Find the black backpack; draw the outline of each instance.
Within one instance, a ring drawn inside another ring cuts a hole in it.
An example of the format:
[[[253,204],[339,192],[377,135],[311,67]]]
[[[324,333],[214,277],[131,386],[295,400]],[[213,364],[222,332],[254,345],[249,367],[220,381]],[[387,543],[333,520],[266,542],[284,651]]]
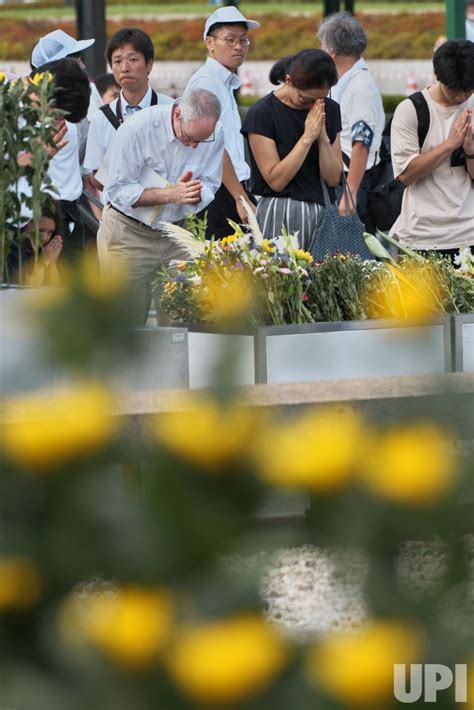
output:
[[[398,180],[394,178],[391,160],[390,141],[390,134],[391,118],[383,133],[380,154],[380,176],[377,186],[369,192],[368,197],[366,228],[370,233],[374,233],[378,229],[384,232],[388,232],[400,214],[403,195],[406,186]],[[429,107],[422,92],[416,92],[408,97],[415,106],[418,122],[418,142],[421,150],[429,129],[430,121]]]

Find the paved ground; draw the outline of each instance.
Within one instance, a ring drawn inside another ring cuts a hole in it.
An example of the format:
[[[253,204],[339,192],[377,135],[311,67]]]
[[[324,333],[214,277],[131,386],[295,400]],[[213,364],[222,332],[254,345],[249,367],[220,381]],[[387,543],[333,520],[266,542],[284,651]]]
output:
[[[401,60],[371,60],[368,64],[383,94],[404,94],[407,86],[407,79],[413,75],[420,89],[432,81],[431,62],[427,60]],[[151,77],[153,86],[164,93],[175,94],[180,94],[191,74],[201,65],[199,61],[168,62],[161,61],[156,62]],[[251,85],[247,93],[262,95],[269,92],[272,87],[268,80],[268,75],[272,61],[247,61],[241,71],[242,80]],[[29,73],[29,64],[25,62],[7,61],[0,60],[0,70],[22,75]]]

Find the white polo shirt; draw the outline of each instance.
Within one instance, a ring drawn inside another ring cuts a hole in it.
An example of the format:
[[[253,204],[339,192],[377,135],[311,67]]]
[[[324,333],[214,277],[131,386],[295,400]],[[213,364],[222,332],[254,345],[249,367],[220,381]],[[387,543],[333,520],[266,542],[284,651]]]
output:
[[[340,136],[342,152],[350,157],[354,141],[362,141],[369,151],[366,170],[370,169],[375,164],[379,162],[378,154],[385,124],[385,115],[380,92],[375,81],[367,68],[365,61],[362,57],[341,77],[336,86],[331,89],[331,97],[340,104],[342,125]]]
[[[250,174],[250,166],[245,162],[244,139],[241,133],[241,120],[237,104],[234,97],[234,90],[240,87],[241,81],[237,74],[230,71],[224,66],[212,58],[207,58],[205,64],[193,74],[186,87],[185,91],[197,89],[207,89],[217,96],[221,105],[221,115],[220,119],[224,131],[225,147],[230,157],[239,181],[249,180]]]
[[[176,184],[177,180],[187,171],[191,171],[193,179],[199,179],[202,183],[201,201],[197,204],[166,204],[150,227],[158,230],[161,222],[177,222],[190,213],[195,213],[203,209],[213,200],[215,193],[221,184],[224,147],[224,134],[219,121],[216,126],[214,142],[201,143],[195,148],[183,145],[176,137],[172,125],[172,105],[161,106],[157,105],[140,111],[123,123],[116,132],[110,158],[107,183],[105,187],[109,202],[120,211],[135,218],[133,207],[145,188],[139,181],[142,170],[145,166],[156,172],[171,184]]]
[[[109,145],[115,134],[116,130],[101,110],[97,110],[91,117],[83,166],[86,171],[93,172],[98,170]],[[110,107],[116,115],[117,102],[121,101],[121,107],[122,115],[125,122],[131,115],[127,110],[128,103],[121,92],[119,98],[110,103]],[[150,86],[148,90],[139,105],[141,109],[150,108],[152,97],[152,90]],[[173,99],[166,95],[158,93],[158,106],[173,103]]]

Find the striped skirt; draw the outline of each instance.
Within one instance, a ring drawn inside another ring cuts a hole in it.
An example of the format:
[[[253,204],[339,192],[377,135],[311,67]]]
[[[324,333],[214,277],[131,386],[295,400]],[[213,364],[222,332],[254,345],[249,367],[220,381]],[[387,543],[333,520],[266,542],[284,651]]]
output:
[[[321,217],[324,207],[318,203],[298,201],[285,197],[261,197],[258,202],[256,213],[257,220],[264,237],[269,239],[280,236],[282,232],[283,225],[290,234],[298,234],[298,238],[301,248],[307,250],[314,240],[316,228]]]

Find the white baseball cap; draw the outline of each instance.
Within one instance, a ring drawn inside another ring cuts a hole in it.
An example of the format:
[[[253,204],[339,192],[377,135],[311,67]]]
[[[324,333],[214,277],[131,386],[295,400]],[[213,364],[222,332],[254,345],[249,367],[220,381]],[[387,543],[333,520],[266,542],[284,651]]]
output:
[[[31,59],[31,63],[34,68],[40,67],[47,63],[81,52],[90,47],[96,41],[93,39],[77,40],[61,30],[55,30],[40,38],[32,52]]]
[[[257,29],[261,26],[259,22],[247,19],[242,14],[235,6],[226,6],[218,9],[209,16],[206,21],[203,37],[206,39],[212,26],[218,23],[229,24],[238,23],[245,24],[248,29]]]

